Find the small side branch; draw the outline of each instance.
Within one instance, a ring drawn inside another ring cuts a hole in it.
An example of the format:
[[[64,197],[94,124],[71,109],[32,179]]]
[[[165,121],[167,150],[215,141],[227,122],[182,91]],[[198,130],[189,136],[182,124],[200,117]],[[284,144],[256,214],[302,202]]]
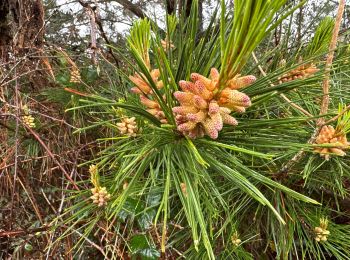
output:
[[[328,112],[329,102],[329,92],[330,70],[333,62],[334,54],[338,38],[339,30],[344,10],[345,4],[345,0],[339,0],[338,10],[335,23],[329,48],[329,52],[327,56],[325,68],[325,77],[323,81],[323,97],[320,112],[320,116],[324,115]],[[278,174],[285,174],[289,172],[291,168],[299,162],[303,158],[306,150],[302,149],[290,160],[282,167]],[[310,138],[307,143],[312,144],[314,143],[322,127],[326,124],[324,118],[320,118],[317,122],[317,124],[314,132]],[[336,120],[334,118],[327,122],[327,123]]]

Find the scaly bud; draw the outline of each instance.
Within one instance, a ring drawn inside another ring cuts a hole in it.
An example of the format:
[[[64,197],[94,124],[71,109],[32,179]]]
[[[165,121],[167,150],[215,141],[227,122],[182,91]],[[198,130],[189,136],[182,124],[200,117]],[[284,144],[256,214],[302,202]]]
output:
[[[304,79],[309,77],[319,71],[319,69],[313,64],[303,64],[305,65],[301,65],[285,74],[281,77],[279,77],[279,82],[280,84],[286,82],[298,79]]]
[[[221,114],[223,121],[223,123],[226,124],[234,126],[238,125],[238,123],[236,119],[228,114],[223,113]]]
[[[338,156],[345,156],[346,154],[344,150],[349,148],[350,144],[347,140],[346,135],[343,133],[337,133],[333,126],[329,125],[324,125],[326,126],[323,126],[319,134],[316,139],[315,143],[318,144],[331,144],[334,146],[332,147],[317,147],[313,150],[318,153],[327,160],[329,160],[331,154],[334,154]]]
[[[211,80],[197,73],[192,73],[191,76],[192,81],[196,82],[199,81],[209,90],[212,88],[210,88],[211,86],[211,82],[212,84]]]
[[[189,121],[180,125],[178,125],[178,130],[181,131],[189,131],[195,128],[196,127],[196,123],[191,121]]]
[[[210,75],[210,76],[213,81],[218,82],[219,78],[219,73],[217,69],[215,68],[211,68]],[[215,88],[217,87],[216,85]]]
[[[206,114],[202,111],[197,112],[199,113],[191,114],[187,114],[187,119],[194,122],[198,123],[203,121],[206,117]]]
[[[220,113],[215,113],[217,114],[211,114],[210,117],[212,119],[214,126],[217,131],[221,131],[223,127],[223,121],[222,117]]]
[[[151,91],[151,89],[147,83],[137,74],[134,74],[137,76],[131,76],[130,74],[129,78],[140,90],[142,92],[145,94],[149,94]]]
[[[219,101],[222,105],[227,107],[230,108],[234,106],[238,106],[247,107],[251,106],[251,102],[249,97],[245,94],[236,90],[232,90],[225,88],[222,92]]]
[[[199,80],[195,82],[195,86],[197,94],[201,96],[203,99],[208,100],[212,99],[213,97],[213,93],[210,92],[200,80]]]
[[[215,101],[211,101],[209,105],[209,114],[214,114],[219,112],[220,110],[220,108],[217,102]]]
[[[137,130],[137,125],[135,119],[135,117],[130,117],[132,118],[123,118],[121,122],[117,123],[117,127],[120,133],[123,135],[134,136],[132,137],[136,136]]]

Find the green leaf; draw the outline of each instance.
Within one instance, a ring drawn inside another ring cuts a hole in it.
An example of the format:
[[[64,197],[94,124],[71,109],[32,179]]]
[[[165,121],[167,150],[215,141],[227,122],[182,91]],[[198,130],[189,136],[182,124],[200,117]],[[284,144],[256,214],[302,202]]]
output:
[[[132,259],[138,259],[139,256],[142,260],[154,260],[159,259],[160,255],[160,253],[154,246],[150,245],[146,236],[142,234],[140,234],[132,237],[130,241],[130,246],[132,253]]]

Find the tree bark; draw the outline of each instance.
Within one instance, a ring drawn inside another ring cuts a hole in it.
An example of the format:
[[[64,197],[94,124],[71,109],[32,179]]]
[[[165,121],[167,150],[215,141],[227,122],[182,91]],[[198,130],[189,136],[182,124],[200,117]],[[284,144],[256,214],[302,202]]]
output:
[[[297,35],[297,39],[299,46],[301,43],[302,34],[301,31],[302,33],[303,20],[304,16],[303,18],[303,6],[301,6],[299,10],[299,14],[297,15],[298,19]]]
[[[203,0],[199,0],[198,3],[198,24],[199,32],[202,32],[203,30]]]
[[[139,6],[135,4],[130,1],[126,0],[114,0],[121,5],[126,9],[130,11],[132,13],[140,18],[148,18],[147,16]]]
[[[44,26],[44,12],[43,5],[41,0],[2,0],[0,4],[0,47],[1,59],[5,61],[8,60],[9,54],[11,52],[15,53],[19,52],[21,53],[26,52],[31,49],[41,49],[43,44]]]
[[[166,0],[166,5],[167,13],[170,15],[174,14],[176,9],[176,1],[174,0]]]
[[[5,1],[3,1],[0,5],[0,48],[1,60],[7,60],[7,46],[9,46],[12,38],[10,34],[10,27],[8,22],[7,21],[7,16],[9,13],[9,4]]]

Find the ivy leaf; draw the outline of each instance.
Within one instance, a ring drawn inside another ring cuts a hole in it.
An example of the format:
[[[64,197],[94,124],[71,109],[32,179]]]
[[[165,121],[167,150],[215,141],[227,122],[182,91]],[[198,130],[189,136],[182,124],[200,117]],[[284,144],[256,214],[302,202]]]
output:
[[[132,254],[132,259],[136,259],[147,260],[152,260],[159,259],[160,255],[159,251],[152,245],[150,245],[148,241],[146,236],[142,234],[140,234],[132,237],[130,241],[130,245]]]
[[[70,74],[68,73],[61,73],[57,75],[56,78],[57,83],[62,84],[60,85],[66,86],[70,85],[69,82],[70,84],[69,80],[70,82]]]
[[[154,218],[156,214],[156,210],[153,208],[149,208],[149,206],[154,206],[154,203],[158,204],[159,204],[159,200],[158,203],[157,203],[156,198],[152,198],[152,203],[150,204],[146,207],[144,203],[144,202],[135,199],[129,198],[128,198],[125,203],[123,209],[119,212],[118,216],[122,221],[126,221],[128,217],[129,218],[133,219],[135,218],[140,228],[144,231],[150,228],[152,224]],[[148,200],[150,199],[149,197]]]
[[[82,70],[82,75],[86,82],[87,83],[92,83],[98,79],[98,75],[99,73],[96,67],[88,67],[90,68],[86,68]]]
[[[122,210],[118,213],[119,218],[124,221],[126,221],[127,218],[135,218],[135,216],[143,210],[144,206],[141,202],[135,199],[129,198],[125,201],[125,203]]]
[[[150,228],[152,226],[153,220],[157,212],[155,209],[148,209],[140,214],[137,218],[138,225],[139,225],[142,230],[146,230]]]

